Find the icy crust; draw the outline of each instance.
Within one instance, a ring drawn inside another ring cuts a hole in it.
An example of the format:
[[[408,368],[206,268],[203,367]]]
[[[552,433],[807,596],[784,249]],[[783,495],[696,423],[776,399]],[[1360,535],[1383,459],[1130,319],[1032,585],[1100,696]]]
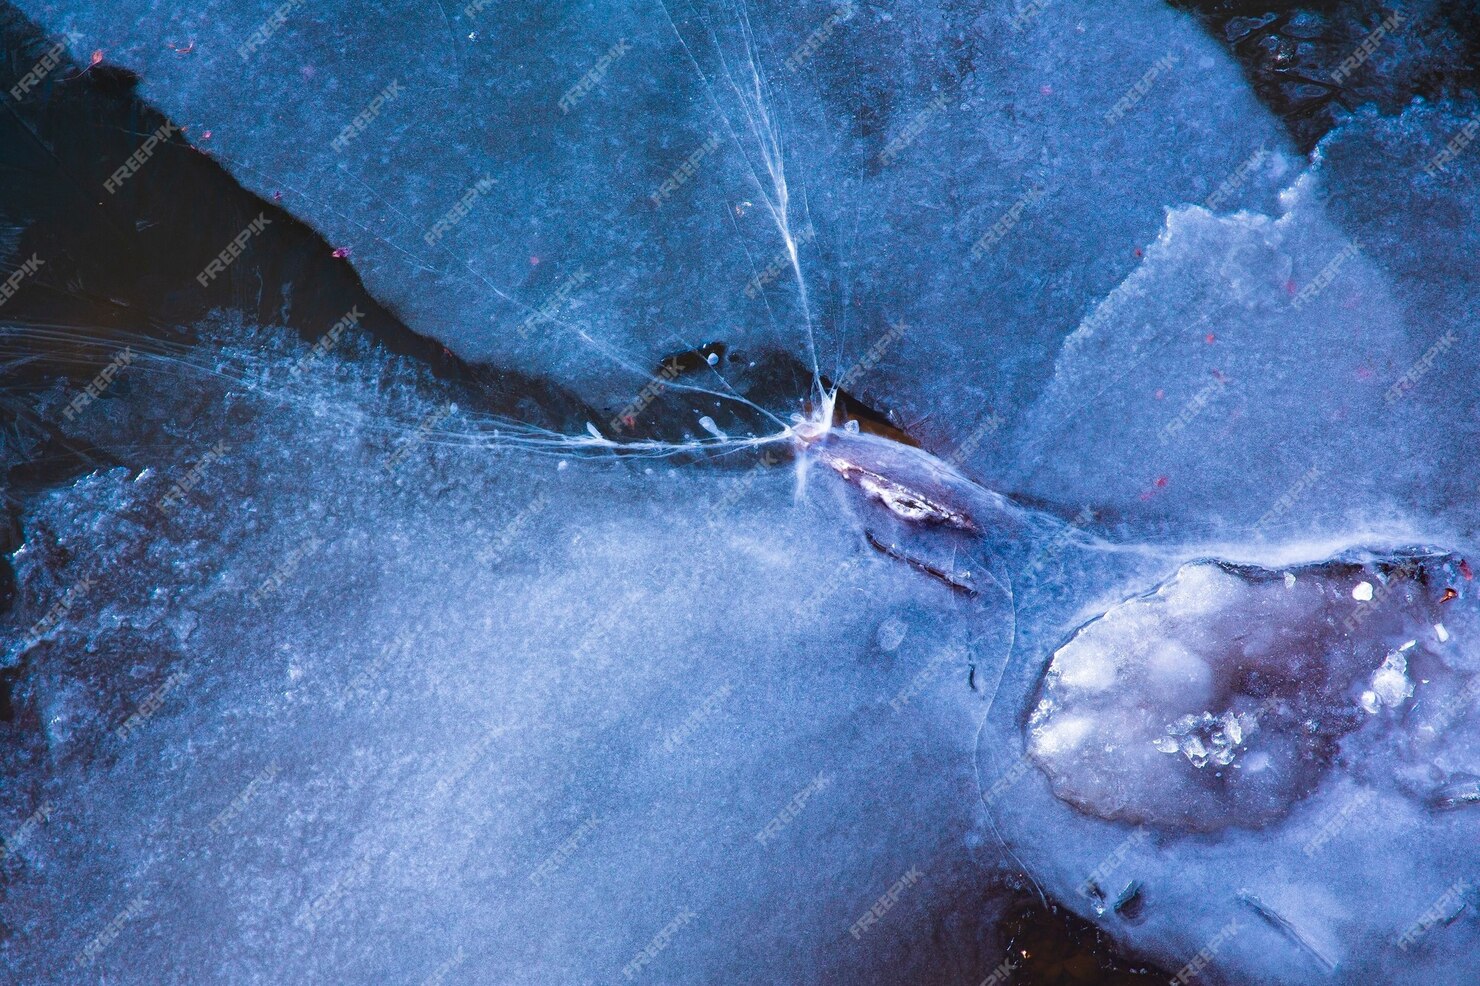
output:
[[[1473,956],[1480,945],[1480,799],[1475,776],[1480,757],[1480,630],[1471,565],[1453,554],[1390,551],[1266,569],[1187,559],[1149,579],[1146,572],[1100,573],[1112,585],[1156,584],[1157,589],[1127,600],[1053,602],[1053,594],[1018,592],[1025,649],[1041,648],[1044,660],[1009,666],[979,747],[984,801],[1012,862],[1025,868],[1049,895],[1099,923],[1128,946],[1197,981],[1238,986],[1250,982],[1279,984],[1421,982],[1460,986],[1473,980]]]
[[[1223,208],[1269,209],[1291,163],[1278,124],[1253,98],[1234,63],[1192,18],[1157,0],[1096,4],[761,2],[510,4],[295,4],[288,10],[224,0],[27,0],[19,5],[85,63],[94,50],[142,75],[141,91],[249,188],[282,204],[343,248],[371,291],[416,329],[467,355],[554,378],[612,414],[624,407],[663,354],[718,339],[751,353],[777,346],[837,379],[864,365],[854,390],[905,421],[922,422],[936,448],[957,448],[977,436],[967,464],[996,463],[1000,442],[978,440],[993,411],[1014,422],[1048,375],[1059,341],[1138,264],[1136,251],[1154,238],[1168,206],[1213,199]],[[909,327],[879,360],[867,355],[900,322]]]
[[[1472,144],[1477,103],[1414,104],[1396,118],[1360,111],[1321,141],[1310,169],[1294,178],[1271,214],[1190,205],[1169,210],[1164,229],[1139,266],[1067,338],[1048,382],[1011,436],[1017,473],[1001,485],[1060,502],[1090,502],[1142,536],[1173,530],[1183,537],[1206,535],[1262,545],[1315,538],[1362,544],[1462,539],[1473,532],[1477,421],[1472,398],[1479,366],[1471,322],[1478,298],[1471,268],[1480,228],[1480,155]]]
[[[923,982],[985,976],[997,960],[978,906],[992,870],[963,851],[979,823],[972,761],[986,693],[972,688],[972,665],[1000,666],[1013,624],[1004,596],[962,596],[871,549],[827,495],[798,498],[790,469],[678,466],[663,457],[590,458],[585,436],[534,447],[515,429],[495,439],[423,374],[380,358],[335,352],[292,374],[308,350],[261,331],[208,327],[234,344],[161,364],[140,356],[129,389],[69,426],[126,457],[129,467],[92,474],[27,506],[18,567],[21,603],[6,618],[7,661],[25,666],[3,748],[0,967],[16,982],[418,983],[430,980],[526,984],[602,982]],[[25,634],[77,586],[73,602],[33,641]],[[916,946],[948,927],[940,950]]]
[[[1458,768],[1480,733],[1442,713],[1458,696],[1480,694],[1480,678],[1471,679],[1480,650],[1467,630],[1475,623],[1472,600],[1444,597],[1466,583],[1455,558],[1432,556],[1358,564],[1339,563],[1274,572],[1201,562],[1187,565],[1153,593],[1124,602],[1083,628],[1053,655],[1028,724],[1028,752],[1052,780],[1055,793],[1085,812],[1171,830],[1213,831],[1229,826],[1259,827],[1279,820],[1325,776],[1338,754],[1359,774],[1388,773],[1422,804],[1473,776]]]

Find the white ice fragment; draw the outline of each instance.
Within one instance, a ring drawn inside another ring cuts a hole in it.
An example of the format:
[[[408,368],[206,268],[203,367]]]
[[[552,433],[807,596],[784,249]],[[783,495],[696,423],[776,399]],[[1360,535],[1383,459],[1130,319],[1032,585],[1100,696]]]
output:
[[[707,432],[717,438],[724,439],[728,437],[718,426],[712,417],[706,415],[700,417],[699,422],[700,426]]]
[[[1351,594],[1353,598],[1358,601],[1364,602],[1372,600],[1374,596],[1374,589],[1372,584],[1365,580],[1358,583],[1353,589]]]
[[[711,366],[717,365],[719,361],[719,357],[717,353],[711,352],[706,357],[706,362]]]
[[[593,438],[602,439],[603,437],[594,424],[588,421],[585,426],[587,431]]]
[[[1286,572],[1284,575],[1284,584],[1287,589],[1292,588],[1296,585],[1297,579],[1293,572]]]
[[[1396,707],[1414,694],[1414,686],[1407,676],[1407,662],[1403,654],[1404,648],[1389,654],[1382,664],[1374,673],[1371,680],[1371,688],[1363,693],[1361,701],[1364,709],[1374,715],[1383,707]]]
[[[1446,642],[1450,639],[1450,634],[1442,623],[1436,623],[1433,628],[1440,643]]]

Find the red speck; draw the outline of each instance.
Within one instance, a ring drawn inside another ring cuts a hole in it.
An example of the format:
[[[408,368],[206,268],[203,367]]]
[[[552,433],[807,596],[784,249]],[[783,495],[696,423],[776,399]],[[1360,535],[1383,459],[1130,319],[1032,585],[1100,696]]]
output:
[[[1447,603],[1458,597],[1458,591],[1451,587],[1446,587],[1440,601],[1442,603]]]
[[[1143,250],[1140,248],[1136,248],[1134,251],[1134,255],[1137,259],[1143,257]]]
[[[1216,338],[1214,333],[1207,333],[1205,336],[1205,342],[1208,344],[1213,344]]]
[[[1164,399],[1165,395],[1164,389],[1158,388],[1153,395],[1156,400],[1160,400]]]
[[[1155,486],[1158,488],[1166,488],[1170,480],[1165,476],[1159,476],[1155,481]]]
[[[332,256],[337,259],[342,259],[347,258],[350,254],[350,247],[338,247],[332,251]]]
[[[104,56],[102,50],[98,49],[93,52],[90,59],[89,67],[96,65],[102,62]]]
[[[1467,560],[1462,559],[1459,564],[1460,572],[1467,581],[1473,580],[1474,577],[1473,572]]]

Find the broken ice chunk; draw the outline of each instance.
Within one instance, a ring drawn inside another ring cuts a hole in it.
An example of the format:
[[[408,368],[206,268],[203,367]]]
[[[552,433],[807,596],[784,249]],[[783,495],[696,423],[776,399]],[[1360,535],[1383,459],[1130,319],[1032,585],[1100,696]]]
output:
[[[1205,831],[1236,825],[1259,827],[1281,818],[1321,780],[1351,734],[1383,709],[1399,709],[1444,666],[1414,632],[1434,625],[1440,600],[1423,571],[1445,564],[1440,555],[1359,563],[1340,560],[1280,572],[1208,562],[1189,563],[1152,593],[1127,600],[1086,625],[1054,653],[1027,724],[1027,753],[1048,776],[1056,795],[1088,814],[1146,824]],[[1353,617],[1351,598],[1365,602]]]

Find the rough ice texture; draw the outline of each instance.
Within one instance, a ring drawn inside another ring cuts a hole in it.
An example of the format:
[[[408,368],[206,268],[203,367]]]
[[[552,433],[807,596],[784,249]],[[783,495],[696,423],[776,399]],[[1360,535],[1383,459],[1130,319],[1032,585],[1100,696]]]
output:
[[[1165,207],[1207,199],[1261,147],[1268,154],[1220,199],[1223,208],[1270,207],[1288,162],[1282,132],[1245,89],[1237,68],[1192,19],[1152,0],[1103,5],[1044,4],[1026,17],[1009,5],[752,4],[665,4],[481,5],[303,4],[244,59],[238,53],[277,4],[127,0],[121,3],[22,3],[48,30],[77,32],[69,45],[85,62],[92,49],[143,74],[142,93],[182,123],[239,178],[346,246],[370,289],[418,330],[440,337],[462,354],[555,376],[595,402],[619,410],[643,382],[614,360],[646,373],[664,353],[720,338],[751,352],[777,346],[810,362],[808,312],[820,369],[841,377],[899,320],[910,327],[856,388],[948,450],[976,434],[994,410],[1013,421],[1050,373],[1058,343],[1137,264],[1136,251],[1156,238]],[[423,236],[485,176],[495,181],[431,248]],[[335,138],[394,80],[402,89],[362,131],[336,149]],[[796,245],[809,303],[804,309],[781,227]],[[968,464],[993,465],[996,439],[977,443]],[[165,35],[195,42],[182,56],[160,42]],[[561,106],[594,69],[601,80]],[[663,186],[697,154],[684,182]]]
[[[1442,602],[1446,590],[1465,582],[1454,560],[1416,558],[1382,566],[1343,565],[1309,566],[1286,571],[1232,570],[1209,562],[1187,565],[1151,595],[1130,599],[1082,629],[1054,655],[1029,723],[1028,751],[1053,780],[1056,795],[1095,815],[1176,830],[1212,831],[1231,826],[1258,827],[1278,820],[1320,783],[1340,751],[1360,742],[1350,733],[1375,736],[1403,722],[1416,740],[1430,711],[1452,706],[1454,696],[1480,690],[1468,677],[1477,656],[1457,639],[1474,620],[1473,606]],[[1392,763],[1423,789],[1412,792],[1421,803],[1434,802],[1456,778],[1438,765],[1474,742],[1468,730],[1445,725],[1426,738],[1441,745],[1408,764],[1401,754]]]
[[[3,968],[19,982],[420,982],[451,960],[458,981],[541,984],[615,981],[673,923],[668,943],[638,967],[641,982],[963,980],[995,964],[976,902],[993,860],[962,855],[962,844],[979,842],[972,746],[986,696],[969,685],[971,663],[999,665],[1013,624],[1003,593],[965,598],[874,552],[822,494],[794,504],[790,470],[696,471],[658,460],[625,464],[524,451],[510,439],[467,448],[468,417],[375,358],[321,357],[301,379],[290,374],[305,347],[265,347],[261,331],[213,360],[222,378],[143,358],[129,395],[101,404],[79,424],[96,441],[151,449],[152,469],[103,471],[47,496],[26,514],[27,541],[15,557],[24,602],[8,616],[7,660],[28,663],[20,706],[40,712],[12,730],[6,751]],[[850,934],[863,913],[916,869],[883,920]],[[74,604],[27,645],[24,634],[80,585]],[[924,953],[911,943],[940,933],[949,945]],[[28,816],[44,808],[46,820],[13,838]]]
[[[1267,786],[1206,783],[1262,741],[1296,743],[1293,717],[1249,740],[1230,673],[1243,660],[1196,630],[1159,624],[1143,655],[1116,650],[1116,680],[1085,727],[1121,721],[1170,668],[1136,762],[1103,765],[1122,791],[1039,749],[1073,806],[1025,756],[1045,669],[1076,629],[1153,605],[1125,602],[1209,554],[1282,573],[1268,586],[1217,568],[1242,595],[1280,601],[1285,567],[1355,546],[1410,543],[1474,554],[1476,172],[1474,147],[1434,166],[1477,108],[1415,104],[1395,118],[1359,113],[1328,136],[1303,171],[1222,53],[1159,2],[1007,8],[857,6],[794,74],[785,61],[835,10],[816,3],[754,10],[748,33],[729,6],[666,18],[664,9],[299,5],[245,63],[237,53],[273,5],[23,3],[85,61],[93,49],[144,74],[143,89],[245,182],[317,225],[412,324],[468,354],[551,375],[619,409],[643,381],[612,369],[611,348],[643,372],[667,351],[716,337],[809,358],[800,293],[787,264],[747,295],[783,249],[777,216],[796,241],[822,370],[844,376],[898,318],[911,326],[851,387],[998,487],[1114,522],[1119,543],[1031,524],[1009,571],[1015,619],[898,561],[953,567],[956,542],[922,541],[882,511],[844,513],[826,493],[793,506],[790,476],[749,480],[717,527],[704,511],[723,485],[655,463],[650,475],[427,444],[413,451],[401,497],[368,478],[436,406],[409,398],[388,434],[381,404],[334,392],[279,420],[233,399],[230,411],[267,428],[222,431],[239,453],[220,490],[150,538],[134,511],[163,481],[102,474],[55,495],[29,516],[20,629],[95,571],[95,604],[30,649],[44,742],[19,752],[37,786],[7,786],[13,820],[52,803],[49,824],[8,857],[7,956],[25,979],[73,981],[72,959],[140,894],[146,910],[96,960],[116,980],[209,970],[236,981],[415,979],[455,956],[494,982],[615,979],[644,947],[673,937],[643,973],[652,980],[929,978],[971,950],[962,844],[995,862],[999,844],[1052,894],[1171,968],[1213,949],[1205,982],[1470,982],[1475,947],[1476,748],[1459,673],[1473,674],[1473,631],[1443,623],[1397,663],[1387,642],[1338,639],[1320,689],[1290,706],[1357,725],[1317,736],[1322,753]],[[990,830],[977,832],[969,747],[980,713],[956,640],[1003,678],[978,748]],[[199,670],[126,742],[111,733],[183,663]],[[925,882],[864,937],[849,927],[918,864]],[[1298,637],[1337,597],[1335,575],[1273,628]],[[838,773],[765,849],[753,837],[829,769]],[[393,80],[405,88],[342,152],[333,140]],[[568,113],[560,99],[625,38],[631,47]],[[481,552],[540,494],[551,498],[492,563]],[[430,248],[423,235],[487,175],[468,215]],[[1187,642],[1208,649],[1207,702],[1192,701],[1196,672]],[[714,133],[719,140],[669,194],[662,186]],[[175,471],[217,435],[186,429]],[[537,889],[524,886],[553,853],[571,857]],[[245,597],[285,571],[265,610]],[[250,789],[223,838],[209,825]],[[404,631],[415,652],[376,664]],[[943,925],[948,948],[912,947]]]

